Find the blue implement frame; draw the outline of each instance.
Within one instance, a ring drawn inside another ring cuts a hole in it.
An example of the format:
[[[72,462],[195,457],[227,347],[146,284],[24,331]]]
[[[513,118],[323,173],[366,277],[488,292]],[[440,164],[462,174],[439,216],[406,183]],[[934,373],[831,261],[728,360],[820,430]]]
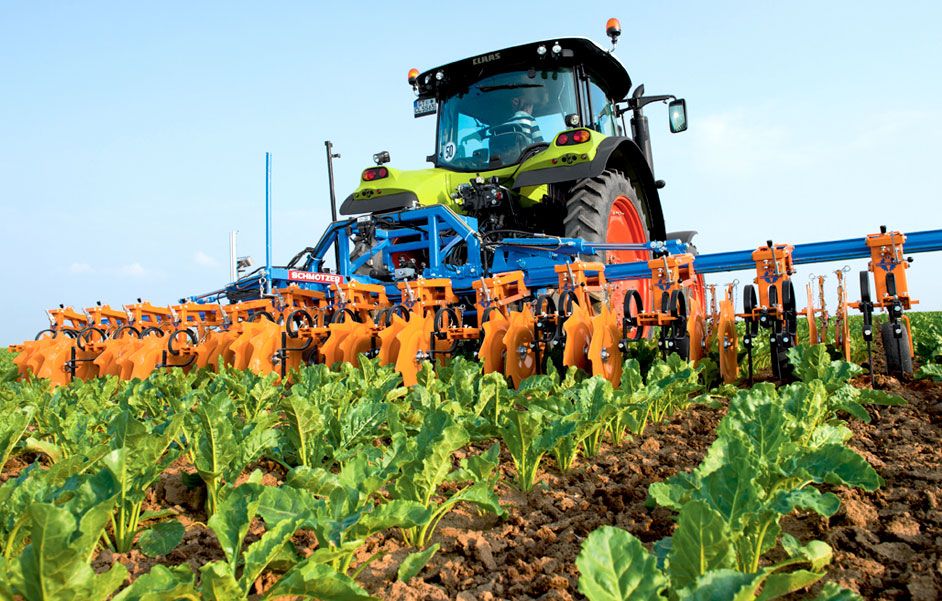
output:
[[[575,257],[610,250],[645,250],[654,256],[687,252],[688,245],[679,240],[638,244],[595,243],[580,239],[545,236],[508,238],[492,243],[479,232],[476,218],[459,215],[443,204],[332,222],[299,269],[308,272],[325,272],[328,257],[339,261],[334,272],[357,282],[384,285],[391,300],[397,301],[401,295],[396,283],[414,278],[410,262],[400,262],[400,257],[421,257],[423,264],[417,266],[423,278],[449,278],[458,296],[473,294],[472,282],[493,274],[517,270],[523,270],[525,284],[533,291],[557,286],[555,266],[573,261]],[[328,284],[292,281],[289,267],[266,267],[264,273],[256,271],[219,290],[188,298],[201,302],[213,302],[223,298],[238,300],[262,297],[271,287],[278,288],[293,284],[330,293]],[[871,252],[863,237],[842,240],[796,244],[792,255],[794,264],[802,264],[868,258]],[[753,269],[752,249],[699,255],[694,262],[695,272],[704,274]],[[647,260],[605,265],[605,277],[609,282],[650,278]],[[906,254],[942,250],[942,229],[906,233]]]

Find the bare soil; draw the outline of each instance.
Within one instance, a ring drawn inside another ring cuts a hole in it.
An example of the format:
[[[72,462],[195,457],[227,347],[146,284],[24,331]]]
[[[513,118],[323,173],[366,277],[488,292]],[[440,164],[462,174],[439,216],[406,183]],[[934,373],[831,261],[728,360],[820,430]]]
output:
[[[872,423],[851,422],[854,435],[849,444],[870,462],[885,481],[881,488],[871,493],[841,488],[834,489],[843,502],[840,511],[829,520],[808,516],[790,518],[783,524],[787,531],[801,532],[829,543],[836,551],[827,578],[858,592],[867,600],[910,599],[926,601],[942,598],[942,429],[942,384],[923,381],[901,385],[896,379],[877,375],[875,384],[908,400],[907,406],[871,408]]]

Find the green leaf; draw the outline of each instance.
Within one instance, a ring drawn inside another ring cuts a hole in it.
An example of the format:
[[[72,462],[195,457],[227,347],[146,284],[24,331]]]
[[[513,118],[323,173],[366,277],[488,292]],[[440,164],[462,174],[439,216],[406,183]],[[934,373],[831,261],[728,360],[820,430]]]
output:
[[[794,459],[793,470],[802,470],[809,475],[814,482],[853,486],[869,491],[875,490],[882,484],[882,480],[870,464],[862,457],[850,448],[834,444],[830,444],[802,453]]]
[[[814,597],[812,601],[862,601],[862,599],[857,593],[841,587],[833,582],[826,582],[823,586],[818,595]]]
[[[802,345],[788,349],[788,356],[794,367],[794,374],[805,383],[816,379],[822,382],[829,392],[833,392],[845,382],[863,372],[861,367],[853,363],[842,361],[831,361],[825,344],[818,344],[809,346]]]
[[[700,493],[701,497],[712,505],[731,526],[735,527],[744,513],[755,510],[759,502],[760,491],[753,474],[759,471],[745,460],[741,462],[728,463],[703,478]]]
[[[377,532],[392,528],[410,528],[419,526],[427,522],[432,515],[432,511],[416,501],[394,499],[375,507],[369,512],[363,515],[358,524],[369,533]]]
[[[700,481],[694,473],[681,472],[661,482],[655,482],[649,485],[648,494],[659,506],[665,507],[679,512],[683,506],[700,487]]]
[[[250,586],[268,565],[281,551],[304,521],[304,516],[296,516],[291,519],[286,519],[274,524],[266,524],[267,529],[260,539],[248,546],[244,553],[244,570],[240,578],[242,582]]]
[[[822,493],[811,486],[797,490],[778,492],[771,503],[771,507],[777,512],[786,515],[797,509],[811,510],[826,518],[835,514],[840,506],[840,499],[833,493]]]
[[[816,572],[805,570],[798,570],[790,572],[781,572],[770,574],[765,580],[763,584],[762,591],[756,601],[767,601],[778,598],[807,587],[813,584],[822,578],[825,574],[822,572]]]
[[[459,502],[464,502],[473,504],[483,510],[494,514],[498,516],[502,516],[506,513],[500,504],[498,496],[494,492],[492,483],[486,482],[479,482],[457,493],[448,499],[448,503],[453,504]]]
[[[506,413],[499,429],[502,438],[513,460],[517,473],[516,484],[524,493],[532,489],[538,468],[543,456],[548,452],[564,437],[571,435],[575,431],[577,424],[567,420],[547,417],[536,411],[519,411],[511,410]]]
[[[815,447],[822,446],[828,444],[835,444],[842,445],[852,437],[853,433],[849,428],[842,424],[823,424],[814,430],[808,443],[808,446]]]
[[[138,545],[142,553],[150,557],[162,556],[167,554],[179,545],[183,538],[185,531],[184,527],[177,519],[156,524],[152,527],[141,534],[138,540]]]
[[[499,459],[500,443],[494,443],[488,450],[482,453],[464,458],[460,462],[460,467],[449,474],[446,480],[458,482],[467,481],[477,482],[485,480],[489,478],[499,464]]]
[[[62,506],[37,502],[29,507],[30,529],[30,542],[20,558],[20,569],[23,577],[22,590],[18,591],[26,601],[39,601],[75,599],[106,600],[120,585],[128,573],[122,564],[116,562],[106,573],[96,574],[87,561],[98,540],[113,503],[113,497],[98,499],[90,479],[83,484],[74,498]]]
[[[777,463],[789,440],[782,411],[774,396],[759,388],[737,395],[731,400],[729,411],[717,433],[722,436],[737,433],[745,439],[751,447],[752,454],[758,461],[773,465]]]
[[[211,601],[230,601],[246,599],[246,593],[235,579],[230,565],[218,560],[204,565],[200,568],[201,578],[200,592],[203,599]]]
[[[807,562],[813,571],[821,571],[824,567],[830,563],[833,557],[833,551],[831,547],[822,541],[815,540],[809,541],[806,545],[801,545],[797,539],[788,533],[782,535],[782,546],[791,559],[780,563],[779,566],[792,564],[799,562]]]
[[[734,556],[730,541],[731,534],[721,514],[710,507],[705,501],[694,500],[684,506],[678,518],[678,524],[672,538],[672,548],[669,557],[669,572],[672,586],[676,591],[690,586],[701,576],[711,571],[734,566]]]
[[[286,426],[285,431],[287,440],[300,465],[318,465],[322,459],[321,455],[323,436],[326,430],[325,421],[318,406],[308,398],[303,397],[299,388],[298,392],[294,391],[282,400],[280,407],[284,412]]]
[[[266,487],[259,487],[257,514],[269,525],[273,525],[279,522],[297,517],[309,518],[314,511],[324,503],[305,490],[299,489],[288,486],[276,487]]]
[[[216,536],[229,564],[235,566],[240,556],[241,546],[250,526],[252,519],[258,513],[260,490],[261,486],[249,484],[243,484],[229,493],[218,508],[216,512],[206,523]]]
[[[748,574],[729,569],[720,569],[711,571],[697,578],[690,588],[681,591],[679,598],[683,601],[747,601],[755,598],[756,591],[764,578],[764,573],[754,574]]]
[[[860,397],[860,402],[866,404],[872,404],[890,406],[895,406],[904,405],[908,402],[905,399],[882,390],[870,389],[859,389]],[[937,365],[940,371],[940,375],[942,375],[942,365]]]
[[[189,596],[196,597],[196,592],[194,588],[194,576],[189,566],[184,564],[169,569],[165,566],[159,564],[152,567],[150,571],[140,576],[128,587],[115,596],[113,601],[172,601]]]
[[[24,442],[24,451],[33,453],[46,455],[53,463],[60,461],[63,457],[62,451],[59,446],[49,441],[39,440],[28,436]]]
[[[917,371],[915,375],[917,379],[930,379],[936,382],[942,382],[942,364],[923,364]]]
[[[442,411],[436,410],[425,415],[421,430],[415,440],[415,444],[411,451],[411,458],[403,465],[400,476],[393,482],[391,491],[395,498],[418,501],[427,507],[432,496],[451,470],[453,452],[469,442],[468,433],[448,415]]]
[[[576,561],[580,574],[579,591],[592,601],[618,601],[632,599],[646,600],[660,599],[667,584],[667,579],[656,566],[656,558],[646,551],[640,541],[624,530],[609,526],[603,526],[590,534],[584,542]]]
[[[298,564],[290,570],[269,590],[263,599],[275,599],[281,596],[288,596],[292,595],[312,597],[324,601],[376,601],[351,578],[336,572],[333,568],[309,559]]]
[[[29,406],[17,407],[9,411],[4,412],[4,416],[2,422],[0,422],[0,471],[4,467],[14,448],[20,440],[33,418],[35,407]]]
[[[398,581],[407,582],[421,571],[432,557],[438,550],[440,546],[438,542],[423,550],[409,554],[401,563],[398,570]]]

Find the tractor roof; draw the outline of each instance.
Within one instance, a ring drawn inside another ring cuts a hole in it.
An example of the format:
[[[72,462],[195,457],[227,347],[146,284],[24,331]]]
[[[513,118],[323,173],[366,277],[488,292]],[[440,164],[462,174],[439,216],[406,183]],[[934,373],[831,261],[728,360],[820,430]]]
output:
[[[630,91],[631,81],[626,69],[612,54],[598,46],[595,42],[585,38],[558,38],[515,46],[460,60],[428,70],[420,74],[416,81],[420,98],[436,97],[440,98],[465,91],[472,84],[492,75],[515,70],[536,69],[551,69],[581,64],[597,83],[616,101],[624,99]],[[557,43],[563,49],[558,54],[551,51]],[[441,80],[435,77],[441,71]],[[545,50],[541,55],[540,46]]]

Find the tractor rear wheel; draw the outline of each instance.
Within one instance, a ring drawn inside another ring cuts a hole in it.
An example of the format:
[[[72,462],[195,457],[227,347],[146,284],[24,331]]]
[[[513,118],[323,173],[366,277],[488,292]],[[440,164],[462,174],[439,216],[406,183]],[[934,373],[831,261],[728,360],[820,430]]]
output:
[[[579,181],[571,190],[566,205],[567,213],[564,221],[566,237],[581,238],[589,242],[630,243],[644,243],[650,241],[650,229],[649,216],[645,205],[640,202],[630,181],[622,172],[609,169],[596,176]],[[616,313],[617,321],[621,321],[623,309],[623,300],[628,290],[637,290],[646,310],[654,305],[647,280],[631,280],[614,284],[610,305]],[[603,251],[586,258],[607,263],[621,263],[651,259],[648,251],[621,250],[617,251]]]

